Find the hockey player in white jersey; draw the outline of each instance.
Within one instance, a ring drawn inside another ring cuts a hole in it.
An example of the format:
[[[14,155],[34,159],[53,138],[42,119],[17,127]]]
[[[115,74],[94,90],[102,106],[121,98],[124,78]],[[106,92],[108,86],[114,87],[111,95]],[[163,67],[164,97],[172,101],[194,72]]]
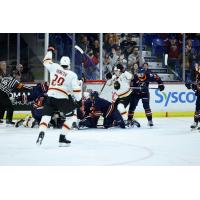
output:
[[[112,98],[113,96],[113,101],[118,110],[123,118],[124,121],[128,120],[127,119],[127,112],[126,107],[129,105],[133,94],[131,89],[130,87],[130,83],[133,77],[132,74],[125,70],[124,66],[120,63],[118,63],[114,68],[114,75],[113,75],[110,73],[106,74],[107,82],[106,84],[113,87]],[[140,123],[133,119],[132,120],[131,126],[137,125],[135,126],[140,127]],[[130,122],[126,125],[130,126]]]
[[[131,92],[130,83],[132,78],[132,74],[127,71],[124,70],[124,66],[120,63],[118,63],[114,68],[114,74],[113,76],[110,72],[106,75],[107,83],[105,83],[109,86],[113,87],[113,101],[115,101],[115,105],[116,105],[124,120],[126,120],[126,108],[127,106],[130,102],[130,97],[132,90]]]
[[[50,83],[49,88],[47,93],[48,95],[47,101],[44,107],[43,117],[42,117],[39,128],[39,134],[38,138],[36,142],[37,144],[41,144],[43,139],[49,123],[51,119],[51,117],[55,111],[60,111],[64,116],[69,113],[73,113],[73,109],[81,107],[81,99],[82,97],[81,88],[76,74],[70,70],[70,61],[69,57],[63,56],[61,59],[59,64],[52,62],[52,56],[54,49],[53,47],[49,47],[46,55],[43,61],[44,65],[50,73]],[[76,119],[73,115],[71,116],[68,115],[63,125],[59,139],[60,146],[67,146],[72,141],[67,140],[65,136],[66,136],[67,132],[71,129],[73,123]]]

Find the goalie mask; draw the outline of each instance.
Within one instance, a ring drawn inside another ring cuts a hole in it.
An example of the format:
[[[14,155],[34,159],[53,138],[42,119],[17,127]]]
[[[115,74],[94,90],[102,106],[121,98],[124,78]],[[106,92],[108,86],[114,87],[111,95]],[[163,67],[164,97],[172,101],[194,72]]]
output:
[[[70,58],[66,56],[62,56],[60,61],[60,65],[65,69],[70,69],[71,68],[70,65]]]

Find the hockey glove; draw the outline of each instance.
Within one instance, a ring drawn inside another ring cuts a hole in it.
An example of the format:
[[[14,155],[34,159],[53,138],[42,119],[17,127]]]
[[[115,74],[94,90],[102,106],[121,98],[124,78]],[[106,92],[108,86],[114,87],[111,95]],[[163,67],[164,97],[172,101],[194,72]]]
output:
[[[110,72],[106,74],[106,78],[107,80],[112,79],[112,74]]]
[[[117,90],[121,89],[120,88],[120,83],[117,81],[115,81],[114,85],[114,89]]]
[[[194,90],[197,90],[197,85],[195,84],[191,84],[191,88]]]
[[[164,86],[163,84],[159,85],[158,86],[159,90],[162,91],[163,91],[165,87]]]
[[[191,83],[190,82],[186,82],[185,85],[187,89],[191,89]]]
[[[144,86],[141,86],[141,92],[146,93],[148,93],[148,87],[146,85],[142,85]]]

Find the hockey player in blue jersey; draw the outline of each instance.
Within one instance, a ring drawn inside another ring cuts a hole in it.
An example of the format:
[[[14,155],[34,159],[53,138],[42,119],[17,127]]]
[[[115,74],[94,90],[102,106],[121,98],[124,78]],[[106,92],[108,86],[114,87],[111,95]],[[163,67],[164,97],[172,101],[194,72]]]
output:
[[[114,106],[112,103],[104,99],[99,97],[99,95],[97,91],[92,91],[90,94],[90,98],[85,102],[85,106],[86,115],[82,121],[80,121],[79,126],[85,126],[91,128],[96,128],[97,126],[98,120],[100,117],[101,115],[103,118],[103,126],[104,128],[108,128],[113,126],[117,126],[121,128],[125,128],[125,124],[122,117],[119,112]]]
[[[28,116],[24,119],[19,120],[16,124],[15,127],[18,127],[22,125],[26,127],[32,127],[32,129],[35,125],[40,123],[43,113],[43,109],[45,101],[46,101],[48,88],[48,83],[46,82],[44,83],[39,83],[35,86],[34,86],[32,90],[28,96],[21,96],[21,97],[17,99],[23,101],[33,102],[32,104],[31,111],[32,117],[30,116]]]
[[[157,82],[158,84],[158,89],[161,91],[165,90],[164,89],[164,85],[160,77],[156,74],[153,74],[149,72],[151,71],[146,72],[144,68],[140,67],[138,70],[137,75],[136,73],[131,81],[132,93],[131,97],[129,111],[128,116],[128,120],[131,124],[134,114],[134,112],[138,103],[141,98],[143,105],[148,122],[149,127],[153,126],[152,115],[152,113],[150,107],[150,102],[149,83],[152,82]]]
[[[192,83],[190,82],[185,83],[185,85],[188,89],[192,89],[195,93],[196,97],[197,95],[196,104],[194,116],[194,122],[191,126],[192,131],[193,129],[197,129],[200,130],[200,75],[198,74],[196,78],[196,83]]]

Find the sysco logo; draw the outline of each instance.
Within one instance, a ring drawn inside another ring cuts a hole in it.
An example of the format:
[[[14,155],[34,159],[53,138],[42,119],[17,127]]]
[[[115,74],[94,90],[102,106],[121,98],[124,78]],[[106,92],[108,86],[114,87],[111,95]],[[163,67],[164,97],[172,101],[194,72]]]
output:
[[[171,92],[165,93],[167,92],[160,92],[158,89],[156,90],[155,91],[156,98],[155,103],[160,103],[164,102],[164,107],[167,107],[169,103],[194,103],[196,101],[196,97],[194,93],[195,92]]]

